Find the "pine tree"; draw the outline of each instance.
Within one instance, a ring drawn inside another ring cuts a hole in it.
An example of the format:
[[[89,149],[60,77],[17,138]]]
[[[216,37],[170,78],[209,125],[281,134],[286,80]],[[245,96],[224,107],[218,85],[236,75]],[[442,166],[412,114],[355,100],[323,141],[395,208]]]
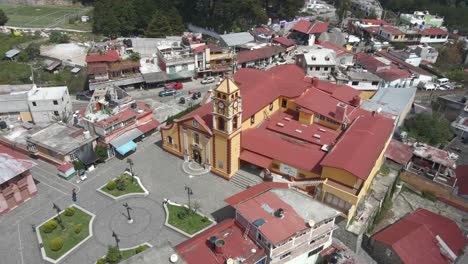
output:
[[[9,19],[2,9],[0,9],[0,26],[4,26],[7,22]]]
[[[172,34],[172,29],[169,21],[167,16],[163,15],[164,14],[160,11],[158,10],[154,13],[153,17],[148,26],[145,35],[148,37],[164,37]]]

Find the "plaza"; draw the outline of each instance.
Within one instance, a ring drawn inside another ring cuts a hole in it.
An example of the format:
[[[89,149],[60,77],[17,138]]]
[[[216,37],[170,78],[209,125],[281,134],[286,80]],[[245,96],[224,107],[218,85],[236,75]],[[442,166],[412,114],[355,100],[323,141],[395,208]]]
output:
[[[192,202],[197,201],[201,204],[200,212],[212,219],[219,221],[230,215],[223,200],[243,189],[234,184],[210,173],[191,177],[182,170],[183,160],[168,154],[160,147],[160,134],[156,134],[138,144],[138,150],[130,156],[134,162],[133,169],[149,193],[149,196],[132,196],[116,200],[110,199],[95,190],[122,173],[128,166],[126,161],[115,158],[98,166],[96,170],[89,173],[86,181],[78,183],[74,180],[67,181],[57,176],[55,167],[40,160],[34,160],[38,165],[30,170],[39,190],[37,196],[16,209],[0,217],[0,253],[3,263],[19,264],[26,263],[49,263],[42,258],[38,241],[33,228],[56,214],[53,203],[62,208],[72,205],[72,191],[74,187],[77,191],[77,205],[96,215],[93,225],[93,236],[59,263],[93,263],[99,258],[106,254],[108,245],[115,245],[112,230],[119,236],[121,248],[130,248],[146,242],[156,247],[169,243],[175,246],[186,239],[187,237],[165,226],[165,213],[162,205],[165,198],[181,204],[187,204],[187,193],[184,188],[188,185],[193,191]],[[125,202],[133,209],[131,213],[134,220],[132,224],[127,223]]]

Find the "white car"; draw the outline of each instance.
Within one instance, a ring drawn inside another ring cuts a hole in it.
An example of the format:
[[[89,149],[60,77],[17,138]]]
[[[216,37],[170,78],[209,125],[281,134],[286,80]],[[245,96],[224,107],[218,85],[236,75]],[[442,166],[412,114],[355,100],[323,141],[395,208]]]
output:
[[[213,83],[217,80],[215,78],[210,76],[211,77],[208,77],[204,78],[201,82],[201,84],[206,84]]]

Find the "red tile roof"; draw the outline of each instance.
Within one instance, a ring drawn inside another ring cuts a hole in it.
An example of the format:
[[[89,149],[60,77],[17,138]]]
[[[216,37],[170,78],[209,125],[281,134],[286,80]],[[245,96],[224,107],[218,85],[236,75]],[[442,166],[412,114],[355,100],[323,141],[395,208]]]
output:
[[[389,23],[384,20],[372,19],[361,19],[360,22],[369,25],[389,25]]]
[[[325,144],[329,145],[333,143],[337,138],[339,136],[339,132],[322,126],[314,123],[310,125],[303,124],[296,120],[294,120],[292,116],[279,111],[270,117],[269,120],[265,120],[265,124],[261,126],[268,128],[267,129],[290,137],[308,142],[317,145],[322,146]]]
[[[208,133],[212,133],[211,129],[213,128],[212,111],[213,107],[211,102],[201,106],[195,110],[191,112],[176,121],[180,122],[193,118],[197,120],[197,121]]]
[[[12,149],[0,144],[0,184],[2,184],[22,173],[37,165],[26,156]]]
[[[114,125],[138,116],[138,113],[130,109],[126,109],[122,111],[121,111],[116,114],[109,117],[101,120],[96,123],[96,126],[106,129]]]
[[[363,52],[357,53],[357,62],[361,65],[368,70],[386,81],[392,81],[400,79],[410,78],[411,74],[409,71],[400,69],[399,67],[390,61],[386,64],[369,54]]]
[[[378,33],[380,29],[380,27],[378,26],[374,26],[376,27],[366,27],[361,30],[363,30],[367,32],[372,35],[374,35]]]
[[[405,33],[404,33],[397,28],[392,26],[386,26],[388,27],[383,27],[382,30],[383,31],[388,33],[392,35],[405,35]]]
[[[315,23],[305,20],[299,20],[293,27],[291,30],[297,31],[306,34],[310,34],[321,33],[325,32],[328,28],[329,24],[329,22],[313,22]]]
[[[300,232],[308,228],[304,219],[295,211],[293,207],[284,201],[271,191],[267,191],[241,203],[234,205],[235,210],[244,217],[251,223],[259,219],[265,220],[265,223],[258,228],[267,239],[274,245],[286,240]],[[268,207],[275,211],[280,208],[284,210],[284,217],[281,218],[276,216],[267,210]]]
[[[397,64],[404,67],[413,72],[423,75],[436,77],[434,75],[423,69],[410,64],[400,59],[385,51],[378,51],[377,54],[388,59]]]
[[[223,51],[223,49],[216,44],[214,43],[209,42],[207,45],[207,47],[210,49],[210,53],[222,53]]]
[[[322,80],[316,79],[314,79],[314,86],[319,89],[329,94],[334,98],[348,104],[355,104],[355,100],[356,96],[360,96],[360,91],[346,85],[340,85]]]
[[[152,119],[152,120],[144,124],[137,127],[142,133],[146,133],[156,128],[160,125],[160,122],[156,120]]]
[[[442,239],[457,256],[460,255],[460,250],[466,245],[467,241],[462,232],[455,222],[443,216],[436,214],[425,209],[417,209],[416,211],[390,226],[374,235],[373,239],[391,247],[394,251],[399,256],[403,263],[412,264],[417,264],[421,263],[430,264],[437,264],[454,263],[442,255],[436,237],[437,236],[441,237]]]
[[[275,56],[285,51],[284,47],[274,45],[272,46],[268,46],[257,49],[251,50],[240,51],[237,56],[237,62],[239,63],[243,63],[255,61],[263,59],[272,58],[270,57]]]
[[[361,179],[366,180],[374,166],[376,161],[384,148],[387,141],[392,134],[394,125],[393,120],[377,114],[374,116],[367,114],[358,117],[344,133],[339,141],[331,150],[321,163],[321,166],[327,166],[342,169],[352,174]]]
[[[61,165],[57,167],[57,170],[62,172],[66,172],[67,171],[73,167],[73,164],[69,162],[66,163]]]
[[[295,45],[295,42],[292,40],[285,37],[276,37],[272,39],[272,42],[277,43],[287,48]]]
[[[262,27],[259,27],[255,28],[256,31],[261,33],[266,36],[268,36],[272,35],[273,31],[267,28]]]
[[[461,195],[468,195],[468,165],[458,165],[456,169],[456,174],[458,190],[458,194]]]
[[[272,162],[272,159],[258,154],[247,150],[242,150],[239,160],[245,161],[254,165],[259,166],[257,167],[268,169]]]
[[[336,57],[340,57],[348,54],[349,55],[355,55],[354,52],[351,51],[345,48],[334,43],[329,41],[326,41],[319,44],[323,47],[329,49],[334,50],[336,54]]]
[[[114,62],[119,61],[120,57],[120,56],[117,50],[108,50],[106,54],[102,55],[87,55],[86,57],[86,61],[87,63],[102,62]]]
[[[236,194],[229,197],[224,200],[226,203],[232,206],[236,205],[252,198],[258,195],[268,191],[272,189],[279,188],[289,188],[289,187],[288,183],[276,182],[264,182],[256,185]]]
[[[433,28],[427,28],[421,31],[421,33],[423,36],[438,35],[446,35],[450,34],[446,31],[440,28],[435,27]]]
[[[392,139],[387,149],[385,154],[386,158],[398,163],[398,164],[405,165],[409,162],[413,155],[413,149],[412,147],[394,139]]]
[[[241,148],[246,149],[250,151],[275,160],[278,160],[286,164],[309,171],[316,173],[320,173],[320,161],[322,160],[326,153],[321,150],[321,146],[313,144],[301,142],[288,138],[284,138],[269,130],[258,128],[243,130],[241,137]]]
[[[207,47],[206,44],[201,44],[203,45],[200,45],[192,49],[193,53],[200,53],[205,51]]]
[[[257,263],[264,254],[264,250],[260,247],[249,237],[244,238],[243,234],[244,230],[236,223],[234,219],[228,219],[189,239],[176,246],[176,251],[183,259],[188,264],[222,264],[226,263],[226,259],[230,258],[234,259],[241,258],[246,260],[242,263],[251,264]],[[223,248],[223,253],[215,253],[210,244],[209,239],[214,236],[224,240],[225,244]]]

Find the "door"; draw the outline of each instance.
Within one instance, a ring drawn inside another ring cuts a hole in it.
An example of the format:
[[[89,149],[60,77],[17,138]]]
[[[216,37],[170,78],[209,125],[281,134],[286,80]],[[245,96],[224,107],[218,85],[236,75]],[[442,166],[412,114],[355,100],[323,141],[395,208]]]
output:
[[[194,149],[193,151],[193,155],[192,157],[194,161],[200,164],[201,164],[201,154],[199,150]]]

